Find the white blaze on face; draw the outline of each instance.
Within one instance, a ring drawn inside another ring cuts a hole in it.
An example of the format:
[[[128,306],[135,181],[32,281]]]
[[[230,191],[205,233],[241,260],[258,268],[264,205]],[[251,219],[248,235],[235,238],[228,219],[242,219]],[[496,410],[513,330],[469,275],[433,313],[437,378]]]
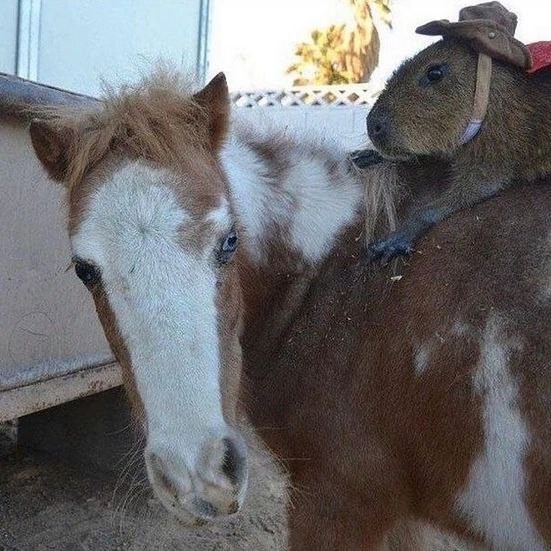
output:
[[[115,172],[109,181],[99,186],[91,198],[81,224],[72,239],[73,254],[100,267],[103,286],[129,354],[137,387],[145,408],[148,433],[148,448],[162,451],[167,455],[185,463],[185,469],[194,469],[206,438],[221,438],[225,425],[221,408],[219,343],[217,327],[216,292],[216,270],[213,253],[219,233],[201,251],[184,249],[179,234],[183,234],[192,217],[176,201],[175,193],[167,183],[172,178],[168,172],[152,168],[140,162],[132,162]],[[206,215],[222,229],[230,223],[226,204]]]

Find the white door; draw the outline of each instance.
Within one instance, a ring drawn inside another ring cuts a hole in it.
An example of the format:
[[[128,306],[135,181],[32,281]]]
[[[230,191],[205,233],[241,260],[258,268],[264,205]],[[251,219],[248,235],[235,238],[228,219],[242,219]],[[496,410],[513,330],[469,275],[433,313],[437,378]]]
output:
[[[26,78],[95,96],[101,91],[101,78],[113,83],[134,79],[161,58],[167,60],[176,68],[201,73],[204,67],[206,32],[208,25],[208,0],[3,0],[0,4],[0,32],[5,24],[12,33],[14,13],[17,32],[17,47],[16,66],[17,74]],[[0,54],[1,70],[10,71],[9,59],[14,56],[10,44],[2,44]],[[12,23],[2,16],[4,11],[11,19]]]

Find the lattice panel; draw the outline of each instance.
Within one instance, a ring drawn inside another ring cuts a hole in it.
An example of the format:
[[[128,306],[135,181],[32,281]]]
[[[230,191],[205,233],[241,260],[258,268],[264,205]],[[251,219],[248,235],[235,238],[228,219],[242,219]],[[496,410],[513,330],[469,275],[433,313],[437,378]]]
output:
[[[232,101],[235,106],[252,108],[257,107],[284,107],[307,106],[364,106],[373,104],[376,93],[367,84],[340,86],[333,85],[323,86],[307,86],[295,87],[285,90],[271,90],[241,91],[232,93]]]

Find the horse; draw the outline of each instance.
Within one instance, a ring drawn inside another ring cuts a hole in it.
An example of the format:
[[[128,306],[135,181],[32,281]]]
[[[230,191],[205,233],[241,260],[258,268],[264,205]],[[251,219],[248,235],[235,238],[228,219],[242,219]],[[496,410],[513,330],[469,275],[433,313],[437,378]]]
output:
[[[289,537],[292,550],[378,550],[392,531],[408,522],[425,522],[500,549],[547,549],[551,543],[551,315],[551,186],[534,184],[512,190],[454,216],[431,230],[420,242],[414,258],[374,269],[363,262],[366,241],[389,230],[444,167],[433,166],[402,184],[379,170],[358,171],[344,147],[326,138],[284,128],[246,124],[231,114],[226,78],[221,74],[194,94],[184,79],[164,74],[107,95],[97,108],[50,109],[30,124],[30,135],[36,154],[51,178],[68,188],[68,228],[76,274],[90,291],[110,346],[123,369],[126,388],[146,434],[145,463],[152,488],[165,507],[177,516],[211,520],[238,512],[247,489],[248,453],[241,426],[247,418],[290,475]]]

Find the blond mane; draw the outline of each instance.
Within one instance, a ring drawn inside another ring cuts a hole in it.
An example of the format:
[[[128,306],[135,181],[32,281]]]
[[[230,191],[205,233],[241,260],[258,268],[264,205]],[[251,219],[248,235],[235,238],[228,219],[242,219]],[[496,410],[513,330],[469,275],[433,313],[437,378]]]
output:
[[[98,102],[86,107],[45,107],[37,113],[38,117],[44,119],[59,132],[71,137],[67,141],[68,165],[66,169],[66,183],[70,187],[81,181],[85,174],[102,160],[109,151],[119,151],[128,156],[143,157],[162,165],[168,165],[189,157],[191,149],[195,157],[199,151],[206,151],[209,137],[208,113],[205,108],[197,103],[190,91],[190,85],[180,74],[162,69],[155,71],[152,75],[132,85],[124,85],[117,89],[107,88]]]
[[[400,189],[395,163],[385,162],[365,170],[358,170],[358,176],[362,181],[364,186],[365,222],[365,242],[366,246],[379,237],[395,230],[397,226],[397,218],[396,205]]]

